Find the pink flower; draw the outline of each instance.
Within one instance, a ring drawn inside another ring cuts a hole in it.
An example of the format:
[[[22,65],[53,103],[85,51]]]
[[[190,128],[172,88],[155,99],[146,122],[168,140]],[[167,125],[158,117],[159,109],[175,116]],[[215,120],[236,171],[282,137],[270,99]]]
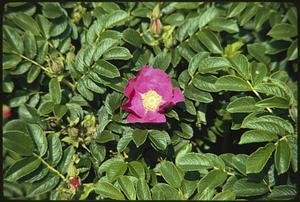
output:
[[[127,85],[124,91],[125,96],[128,98],[127,102],[122,105],[122,108],[130,112],[129,116],[127,117],[127,121],[132,123],[136,122],[143,123],[161,123],[166,122],[166,118],[164,114],[164,108],[168,107],[173,106],[178,102],[184,102],[184,96],[179,88],[173,88],[172,85],[171,78],[163,71],[159,69],[155,69],[149,66],[143,66],[137,76],[129,80]]]

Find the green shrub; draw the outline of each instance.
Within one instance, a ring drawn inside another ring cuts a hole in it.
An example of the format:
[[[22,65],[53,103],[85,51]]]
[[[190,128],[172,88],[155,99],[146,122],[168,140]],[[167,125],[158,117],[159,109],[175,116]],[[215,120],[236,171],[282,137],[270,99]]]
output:
[[[233,200],[292,199],[296,196],[297,156],[297,55],[297,9],[291,3],[223,2],[156,3],[152,2],[110,3],[106,2],[66,3],[30,3],[16,2],[4,4],[3,29],[3,86],[5,110],[11,109],[11,116],[6,115],[3,124],[3,156],[4,182],[3,187],[5,199],[46,199],[50,200],[75,199],[99,199],[180,200],[185,199],[208,200]],[[185,101],[165,110],[168,122],[159,124],[127,123],[126,118],[129,113],[120,107],[126,100],[123,93],[129,79],[134,77],[145,64],[164,70],[172,79],[173,86],[178,87],[184,92]]]

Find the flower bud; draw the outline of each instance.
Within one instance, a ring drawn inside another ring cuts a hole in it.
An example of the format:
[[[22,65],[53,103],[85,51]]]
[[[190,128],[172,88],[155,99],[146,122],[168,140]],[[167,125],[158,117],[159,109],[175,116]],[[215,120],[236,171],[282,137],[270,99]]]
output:
[[[151,34],[152,33],[157,34],[160,34],[162,30],[162,25],[161,21],[157,18],[153,19],[155,20],[152,20],[150,27]]]
[[[3,119],[7,119],[12,115],[11,108],[9,106],[5,105],[3,105],[2,109],[3,107]]]
[[[78,192],[78,189],[80,185],[80,182],[77,176],[74,177],[70,180],[68,184],[68,188],[71,188],[75,189],[76,192]]]

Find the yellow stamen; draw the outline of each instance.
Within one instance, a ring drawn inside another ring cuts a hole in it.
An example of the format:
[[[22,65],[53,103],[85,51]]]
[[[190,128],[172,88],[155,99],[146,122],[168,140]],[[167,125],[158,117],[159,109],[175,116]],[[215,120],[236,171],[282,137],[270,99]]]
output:
[[[162,100],[162,97],[157,93],[156,92],[156,91],[151,90],[145,93],[141,94],[142,102],[143,105],[145,109],[149,110],[150,111],[156,111],[158,108]]]

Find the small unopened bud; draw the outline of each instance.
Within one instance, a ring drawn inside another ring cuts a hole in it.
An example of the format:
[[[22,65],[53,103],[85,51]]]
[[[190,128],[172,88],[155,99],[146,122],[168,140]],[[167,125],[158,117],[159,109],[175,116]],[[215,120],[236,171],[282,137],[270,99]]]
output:
[[[77,137],[79,133],[79,130],[76,128],[71,127],[73,128],[68,128],[68,132],[71,137]]]
[[[152,19],[152,22],[150,26],[150,31],[155,34],[160,34],[162,30],[162,25],[161,21],[157,18],[156,17],[153,21]]]
[[[3,119],[7,119],[12,115],[11,108],[9,106],[5,105],[3,105],[2,109],[3,107]]]
[[[77,176],[76,176],[74,177],[70,180],[68,184],[68,188],[72,188],[75,189],[75,190],[77,193],[80,185],[80,182]]]

